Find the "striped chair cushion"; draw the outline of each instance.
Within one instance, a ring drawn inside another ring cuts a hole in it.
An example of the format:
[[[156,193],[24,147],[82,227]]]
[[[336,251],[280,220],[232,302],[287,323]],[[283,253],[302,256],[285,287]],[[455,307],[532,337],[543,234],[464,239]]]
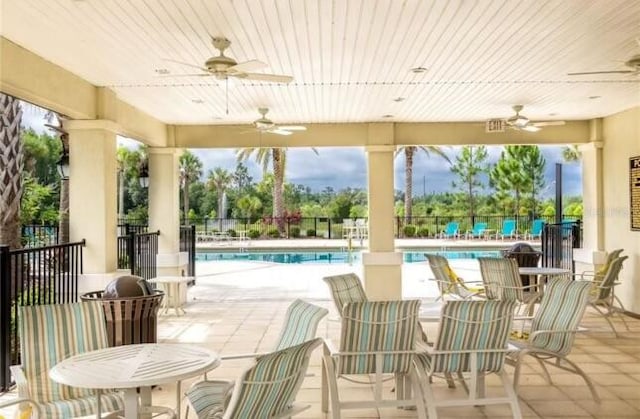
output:
[[[341,313],[344,304],[352,302],[362,302],[368,300],[361,282],[358,276],[352,273],[347,274],[323,277],[323,279],[328,285],[332,294],[333,300],[339,313]]]
[[[531,333],[541,330],[548,330],[565,331],[576,330],[586,308],[591,284],[587,281],[574,281],[568,278],[562,278],[551,281],[547,286],[540,305],[532,322]],[[541,334],[534,337],[529,344],[533,347],[546,350],[563,355],[569,354],[575,337],[574,333],[556,333],[554,334]]]
[[[292,302],[287,311],[284,324],[281,331],[275,350],[279,350],[302,343],[315,337],[318,325],[322,318],[327,315],[328,310],[306,302],[297,298]]]
[[[490,352],[495,349],[501,351],[506,348],[516,303],[512,301],[467,301],[448,301],[443,308],[438,336],[433,348],[434,351],[461,351],[456,354],[421,354],[417,359],[429,373],[470,372],[470,351],[489,351],[487,352],[477,352],[478,362],[478,371],[487,372],[497,372],[501,370],[504,362],[505,352]]]
[[[71,356],[85,352],[108,347],[107,333],[102,305],[97,301],[56,305],[22,306],[19,311],[19,327],[22,368],[26,376],[32,398],[38,402],[65,401],[69,399],[81,399],[93,395],[93,390],[66,386],[55,382],[48,377],[49,370],[59,362]]]
[[[488,299],[502,300],[524,302],[528,302],[531,297],[524,295],[523,285],[520,278],[518,265],[516,259],[506,258],[478,258],[480,269],[486,293]]]
[[[279,416],[291,407],[304,378],[312,351],[324,341],[320,337],[292,347],[265,355],[259,358],[254,366],[247,370],[237,382],[229,406],[230,412],[225,412],[225,417],[241,419],[265,419]]]
[[[408,373],[412,363],[413,353],[396,353],[401,351],[412,352],[415,348],[415,340],[419,335],[418,320],[419,300],[406,300],[402,301],[385,301],[349,303],[344,306],[342,313],[340,352],[345,353],[353,352],[362,354],[354,355],[340,355],[337,364],[337,373],[341,375],[348,374],[366,374],[376,372],[376,358],[372,353],[387,353],[383,358],[383,369],[380,373]]]
[[[222,417],[227,406],[234,386],[233,382],[218,380],[206,380],[195,383],[185,394],[190,406],[194,411],[198,419],[212,419]]]
[[[43,413],[42,417],[49,419],[66,419],[74,417],[88,416],[97,411],[97,399],[94,395],[70,400],[62,400],[49,402],[40,404]],[[123,409],[123,400],[121,395],[115,393],[101,395],[101,408],[103,412],[119,411]]]
[[[597,274],[593,279],[590,293],[592,300],[603,300],[609,298],[612,292],[612,288],[617,280],[622,267],[623,262],[629,257],[627,256],[622,256],[614,259],[610,262],[604,275],[599,277]]]

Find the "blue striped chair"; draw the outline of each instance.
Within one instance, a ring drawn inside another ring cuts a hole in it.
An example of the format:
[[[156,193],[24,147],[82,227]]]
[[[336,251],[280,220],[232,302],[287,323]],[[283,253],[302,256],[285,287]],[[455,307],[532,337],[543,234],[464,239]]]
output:
[[[368,300],[361,281],[359,277],[354,273],[343,274],[323,277],[323,281],[329,286],[334,303],[338,312],[341,313],[344,304],[352,302],[363,302]]]
[[[416,353],[416,339],[419,335],[418,320],[420,300],[357,302],[345,304],[342,310],[341,338],[339,351],[334,350],[330,341],[325,346],[323,361],[322,411],[327,412],[329,398],[331,402],[331,414],[334,419],[340,418],[342,409],[348,409],[370,407],[385,407],[416,406],[419,418],[426,419],[424,403],[421,395],[414,360]],[[374,400],[348,401],[340,401],[337,379],[342,377],[354,382],[351,378],[359,375],[371,375],[375,378],[374,393]],[[401,399],[383,399],[383,375],[409,377],[413,391],[413,398],[409,400]]]
[[[304,379],[312,351],[323,343],[322,338],[316,338],[291,347],[263,355],[257,358],[255,364],[245,371],[239,379],[233,383],[223,381],[209,382],[210,392],[205,400],[189,399],[197,410],[199,402],[204,402],[207,406],[207,411],[200,410],[198,418],[217,419],[265,419],[290,417],[305,410],[308,406],[296,405],[294,401]]]
[[[278,340],[273,351],[279,351],[297,345],[315,338],[319,322],[327,315],[328,310],[306,302],[296,298],[288,308]],[[190,405],[194,410],[199,419],[209,418],[212,412],[219,410],[219,402],[232,388],[231,384],[226,381],[206,380],[194,383],[185,394]],[[234,354],[221,356],[222,361],[227,360],[246,358],[255,358],[266,355],[268,353],[252,353],[250,354]]]
[[[507,342],[510,332],[516,303],[512,301],[449,301],[443,306],[439,332],[433,347],[423,347],[422,352],[416,359],[426,377],[421,380],[429,419],[437,418],[437,407],[470,406],[497,404],[510,404],[514,418],[520,418],[521,414],[516,393],[504,369],[504,363],[507,353]],[[467,399],[437,399],[434,395],[431,382],[434,376],[445,376],[453,374],[469,376],[470,386]],[[484,393],[484,376],[491,373],[498,374],[501,378],[506,395],[502,397],[486,397]]]
[[[510,363],[515,364],[514,379],[514,385],[517,391],[521,366],[525,357],[532,356],[538,361],[549,384],[551,384],[551,377],[545,365],[549,364],[566,371],[580,375],[585,381],[592,393],[595,400],[600,401],[595,388],[585,373],[573,362],[566,357],[571,351],[578,328],[590,297],[591,284],[587,281],[573,281],[567,278],[555,279],[547,286],[539,308],[528,329],[519,334],[523,339],[515,339],[510,342],[520,350],[510,355]]]
[[[535,303],[539,301],[541,295],[536,284],[524,286],[520,277],[518,264],[516,260],[511,258],[478,258],[482,278],[487,299],[494,300],[500,300],[515,301],[520,305],[524,307],[524,312],[532,315]]]
[[[11,366],[11,371],[17,384],[19,397],[30,399],[37,403],[43,417],[48,419],[67,418],[99,414],[101,410],[107,412],[123,410],[123,397],[117,392],[102,393],[99,402],[94,390],[71,387],[57,383],[49,378],[49,370],[60,361],[77,354],[109,347],[102,303],[97,301],[88,302],[56,305],[19,306],[18,321],[18,330],[20,339],[21,365]]]

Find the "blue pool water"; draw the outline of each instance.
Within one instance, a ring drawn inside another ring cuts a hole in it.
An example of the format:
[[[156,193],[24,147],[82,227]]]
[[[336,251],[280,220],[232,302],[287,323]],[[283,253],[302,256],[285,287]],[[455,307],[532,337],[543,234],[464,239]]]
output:
[[[350,261],[348,252],[344,251],[315,250],[303,251],[287,251],[279,250],[274,251],[220,252],[198,251],[196,255],[196,261],[257,261],[290,264],[298,264],[311,263],[318,264],[361,263],[361,256],[360,252],[352,252]],[[425,253],[442,255],[449,259],[476,259],[480,257],[499,257],[499,251],[495,250],[480,250],[446,251],[427,250],[425,251],[403,251],[403,263],[426,262]]]

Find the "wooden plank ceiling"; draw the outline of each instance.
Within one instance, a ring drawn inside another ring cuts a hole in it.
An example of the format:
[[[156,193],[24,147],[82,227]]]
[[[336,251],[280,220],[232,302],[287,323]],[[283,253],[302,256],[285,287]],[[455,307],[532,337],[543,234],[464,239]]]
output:
[[[269,117],[278,123],[393,121],[474,121],[511,116],[513,104],[525,104],[523,113],[533,120],[582,119],[605,116],[640,104],[640,75],[619,74],[568,76],[568,72],[628,69],[623,62],[640,52],[640,1],[634,0],[403,0],[222,0],[3,0],[1,35],[99,86],[112,87],[123,100],[168,123],[193,124],[248,123],[258,118],[258,106],[270,107]],[[198,70],[165,60],[178,60],[200,66],[217,52],[209,38],[221,35],[232,41],[226,54],[239,62],[254,59],[270,64],[263,72],[292,75],[295,79],[289,85],[235,80],[227,88],[213,77],[177,77]],[[415,66],[429,69],[423,74],[412,73]],[[169,76],[157,75],[168,70]]]

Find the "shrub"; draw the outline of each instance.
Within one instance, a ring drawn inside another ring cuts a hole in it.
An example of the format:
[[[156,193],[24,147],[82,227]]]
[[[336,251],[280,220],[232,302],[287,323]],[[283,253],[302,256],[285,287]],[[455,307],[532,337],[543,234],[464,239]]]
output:
[[[316,230],[314,229],[307,229],[306,232],[306,236],[309,237],[315,237],[316,235]]]
[[[267,234],[270,238],[280,238],[280,234],[279,230],[275,227],[273,227],[268,229]]]
[[[416,226],[412,225],[405,225],[402,230],[405,237],[414,237],[416,234]]]
[[[298,227],[291,227],[290,230],[290,237],[295,238],[299,238],[300,236],[300,228]]]
[[[233,229],[229,229],[228,228],[227,233],[229,236],[234,238],[237,237],[237,234],[235,230]]]
[[[420,227],[417,233],[419,237],[428,237],[429,235],[429,229],[426,227]]]
[[[248,234],[248,237],[252,239],[256,239],[260,237],[260,232],[256,229],[250,229],[247,234]]]

